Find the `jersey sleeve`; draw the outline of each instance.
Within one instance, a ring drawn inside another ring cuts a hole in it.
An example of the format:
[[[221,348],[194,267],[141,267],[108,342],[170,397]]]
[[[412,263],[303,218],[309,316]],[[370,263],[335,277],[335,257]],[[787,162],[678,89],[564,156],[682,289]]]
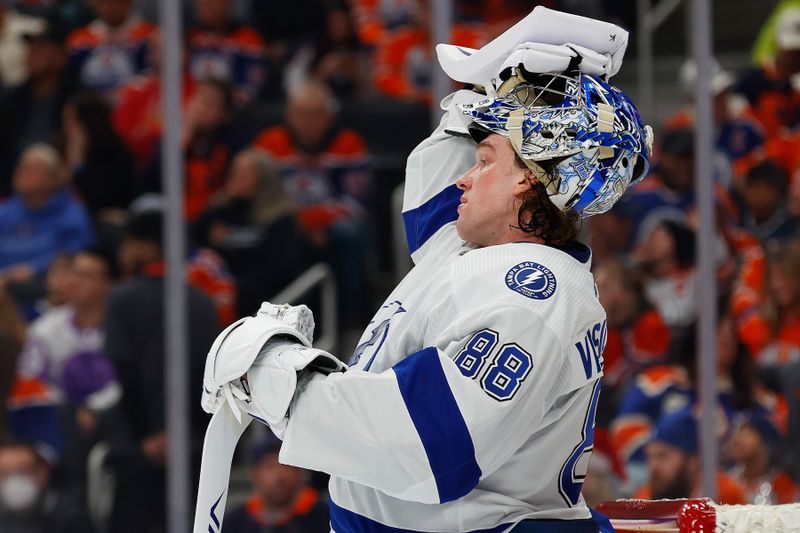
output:
[[[455,234],[455,221],[458,215],[457,210],[462,192],[455,185],[457,179],[474,165],[475,151],[475,143],[469,138],[453,136],[444,132],[448,117],[446,112],[440,124],[433,133],[413,150],[407,160],[403,207],[403,219],[410,253],[414,261],[418,262],[431,246],[434,236],[441,237],[440,232],[450,232]]]
[[[284,463],[328,473],[373,488],[397,498],[431,504],[453,501],[469,493],[480,481],[505,463],[544,422],[548,407],[557,399],[564,374],[564,351],[554,333],[526,309],[507,306],[489,312],[473,313],[459,320],[432,344],[378,374],[352,369],[342,374],[314,377],[294,400],[280,458]]]

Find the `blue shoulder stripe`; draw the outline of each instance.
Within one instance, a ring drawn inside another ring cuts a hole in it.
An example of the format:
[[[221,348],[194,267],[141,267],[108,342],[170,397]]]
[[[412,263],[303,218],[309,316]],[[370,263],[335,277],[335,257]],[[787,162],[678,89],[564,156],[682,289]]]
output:
[[[419,533],[415,531],[388,526],[348,510],[340,507],[331,500],[329,502],[331,525],[331,529],[337,533]],[[503,524],[490,529],[480,530],[474,530],[467,533],[500,533],[508,528],[511,524]]]
[[[393,367],[403,399],[426,452],[436,483],[441,503],[457,499],[469,493],[477,484],[482,473],[476,460],[473,441],[447,381],[436,348],[430,347],[411,355]]]
[[[409,249],[409,253],[413,253],[418,249],[444,225],[457,219],[458,215],[457,209],[463,192],[454,185],[450,185],[420,206],[403,213],[404,222]]]

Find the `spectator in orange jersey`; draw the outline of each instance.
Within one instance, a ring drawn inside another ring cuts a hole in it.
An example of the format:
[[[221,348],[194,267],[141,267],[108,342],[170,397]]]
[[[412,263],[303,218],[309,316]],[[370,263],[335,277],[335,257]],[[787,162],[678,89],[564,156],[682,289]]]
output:
[[[611,438],[619,456],[626,464],[626,470],[630,484],[635,487],[641,484],[645,447],[658,420],[686,406],[694,404],[697,398],[696,367],[697,328],[693,326],[675,346],[673,356],[674,364],[650,367],[639,374],[625,393],[620,403],[618,414],[611,427]],[[727,434],[728,421],[744,410],[759,408],[773,413],[777,420],[782,420],[786,414],[786,404],[756,383],[752,361],[745,347],[737,341],[734,322],[727,314],[720,319],[717,329],[717,346],[718,358],[717,375],[720,430],[721,436]]]
[[[210,79],[198,83],[196,89],[187,104],[183,116],[182,142],[184,147],[185,167],[184,213],[188,221],[193,221],[207,208],[212,197],[221,191],[231,156],[235,149],[228,126],[233,113],[233,95],[230,87],[226,82]],[[147,192],[158,192],[162,191],[160,155],[152,161],[144,176],[144,187]]]
[[[737,83],[736,90],[745,96],[753,109],[756,117],[769,135],[775,135],[782,129],[795,127],[800,119],[800,96],[798,78],[800,71],[800,8],[784,10],[778,19],[776,37],[778,51],[775,60],[759,68],[746,73]]]
[[[207,80],[198,84],[197,90],[189,102],[184,116],[183,133],[186,161],[185,215],[190,220],[195,220],[208,205],[211,197],[221,191],[233,148],[226,137],[226,128],[233,112],[233,102],[231,90],[227,83],[214,80]]]
[[[420,2],[415,11],[413,23],[388,33],[379,41],[375,54],[374,84],[381,93],[392,98],[416,101],[431,105],[431,82],[433,65],[430,26],[430,9],[429,2]],[[453,27],[448,43],[471,48],[479,48],[488,40],[485,28],[480,24],[457,23]]]
[[[147,168],[158,151],[162,128],[161,91],[161,38],[160,31],[156,30],[149,39],[147,58],[149,70],[129,81],[119,89],[118,100],[113,113],[112,120],[117,133],[123,140],[136,161],[137,168],[140,172]],[[182,82],[182,101],[184,109],[196,90],[196,82],[188,72],[184,70]]]
[[[643,282],[639,273],[618,261],[611,260],[598,265],[595,271],[595,276],[600,300],[607,313],[608,333],[604,355],[604,380],[607,385],[624,387],[631,376],[638,373],[644,368],[664,363],[670,347],[671,334],[669,329],[659,314],[646,299]]]
[[[67,48],[73,68],[79,73],[81,80],[86,86],[109,94],[144,70],[146,65],[148,39],[155,29],[154,25],[139,18],[133,10],[133,0],[92,0],[98,18],[89,24],[72,32],[67,41]]]
[[[345,316],[357,313],[365,293],[365,272],[366,232],[365,207],[369,199],[371,180],[365,143],[357,132],[336,125],[337,105],[328,87],[315,82],[308,82],[290,94],[287,104],[285,124],[267,129],[256,138],[252,145],[269,153],[281,171],[287,191],[298,208],[298,220],[314,255],[331,263],[339,284],[342,305]]]
[[[702,484],[698,443],[699,443],[697,423],[690,409],[686,408],[661,419],[656,427],[654,435],[647,447],[646,453],[649,476],[649,484],[643,487],[635,494],[635,498],[648,499],[673,499],[702,497]],[[731,505],[748,503],[742,486],[723,472],[717,474],[718,492],[718,503]]]
[[[748,503],[762,505],[768,505],[792,503],[800,499],[800,490],[795,482],[780,468],[777,455],[781,436],[774,424],[765,414],[759,411],[754,411],[743,415],[737,419],[733,434],[728,444],[728,457],[734,463],[728,472],[742,484],[746,491]]]
[[[395,0],[387,2],[380,0],[352,0],[351,4],[359,38],[365,45],[376,46],[385,37],[386,33],[404,26],[411,24],[418,8],[419,0]]]
[[[235,533],[260,533],[266,531],[274,533],[314,533],[329,530],[329,513],[326,505],[316,490],[307,484],[307,472],[301,469],[279,463],[278,458],[281,442],[273,438],[257,443],[253,452],[253,462],[250,473],[254,492],[244,505],[232,511],[225,519],[225,530]]]
[[[188,30],[189,70],[197,80],[215,79],[226,81],[233,87],[236,100],[240,105],[256,99],[266,79],[267,74],[266,55],[266,44],[260,35],[251,27],[234,22],[231,18],[232,0],[194,0],[194,4],[197,26]]]
[[[794,242],[784,244],[768,252],[765,274],[766,279],[764,299],[760,306],[754,306],[746,311],[740,321],[739,332],[743,339],[751,348],[760,366],[782,366],[791,362],[800,360],[800,245]]]

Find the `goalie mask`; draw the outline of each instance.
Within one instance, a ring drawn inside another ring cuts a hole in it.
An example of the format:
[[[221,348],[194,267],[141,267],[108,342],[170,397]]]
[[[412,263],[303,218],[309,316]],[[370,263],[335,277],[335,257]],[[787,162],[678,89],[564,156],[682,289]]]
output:
[[[622,195],[628,186],[642,179],[648,172],[652,146],[652,128],[644,125],[637,110],[625,94],[596,77],[582,74],[532,74],[511,68],[503,72],[500,85],[485,98],[473,104],[459,105],[459,109],[472,120],[469,133],[478,142],[491,133],[497,133],[509,139],[515,151],[547,189],[550,200],[561,210],[575,209],[583,218],[608,211]]]

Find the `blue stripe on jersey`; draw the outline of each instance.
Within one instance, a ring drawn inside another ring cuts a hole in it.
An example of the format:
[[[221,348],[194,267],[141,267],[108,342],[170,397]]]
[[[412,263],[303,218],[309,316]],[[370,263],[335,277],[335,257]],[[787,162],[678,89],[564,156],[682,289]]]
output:
[[[410,254],[418,249],[444,225],[457,219],[458,215],[457,209],[462,193],[455,185],[451,185],[446,188],[417,208],[404,212],[403,217]]]
[[[397,528],[385,525],[348,510],[340,507],[331,500],[329,502],[331,526],[332,530],[337,533],[418,533],[412,530]],[[508,528],[511,524],[503,524],[493,528],[482,530],[473,530],[467,533],[499,533]]]
[[[477,484],[482,473],[475,459],[475,449],[468,429],[447,381],[436,348],[429,347],[409,356],[393,367],[403,399],[426,452],[437,486],[440,502],[452,501],[469,493]]]

